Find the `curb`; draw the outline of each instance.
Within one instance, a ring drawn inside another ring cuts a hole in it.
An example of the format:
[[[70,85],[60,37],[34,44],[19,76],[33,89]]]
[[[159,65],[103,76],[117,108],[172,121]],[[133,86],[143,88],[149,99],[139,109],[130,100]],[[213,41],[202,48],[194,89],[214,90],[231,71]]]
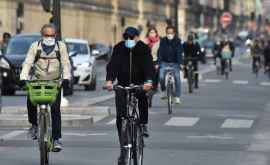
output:
[[[61,109],[62,115],[62,127],[69,128],[88,128],[92,127],[95,123],[111,115],[111,111],[110,107],[66,107]],[[26,107],[19,107],[13,106],[15,107],[9,107],[3,108],[2,114],[0,116],[0,126],[25,128],[30,126],[27,115]]]

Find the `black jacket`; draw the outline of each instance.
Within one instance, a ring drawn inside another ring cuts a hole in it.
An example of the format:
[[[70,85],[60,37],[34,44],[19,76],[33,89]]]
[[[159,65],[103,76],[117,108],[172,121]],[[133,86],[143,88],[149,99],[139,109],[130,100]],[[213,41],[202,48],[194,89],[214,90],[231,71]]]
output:
[[[131,84],[130,83],[137,85],[141,85],[148,81],[151,81],[153,76],[153,62],[150,48],[145,44],[141,41],[138,42],[135,47],[131,50],[127,48],[126,47],[124,41],[123,41],[119,43],[114,47],[112,56],[110,61],[107,66],[107,74],[106,78],[107,82],[109,80],[113,81],[118,80],[118,84],[124,86],[128,86]],[[130,81],[130,72],[131,74],[131,83]],[[132,65],[131,70],[130,69],[130,64]]]
[[[201,54],[201,50],[200,45],[196,42],[195,42],[191,44],[190,44],[187,42],[186,41],[183,45],[184,51],[185,60],[189,59],[190,57],[192,61],[193,60],[194,60],[198,61],[200,58]]]
[[[158,52],[158,64],[161,64],[162,62],[171,63],[175,63],[179,64],[179,65],[183,63],[182,59],[183,57],[183,49],[182,44],[180,39],[176,37],[174,37],[174,39],[170,41],[167,37],[163,37],[160,42],[160,46]]]

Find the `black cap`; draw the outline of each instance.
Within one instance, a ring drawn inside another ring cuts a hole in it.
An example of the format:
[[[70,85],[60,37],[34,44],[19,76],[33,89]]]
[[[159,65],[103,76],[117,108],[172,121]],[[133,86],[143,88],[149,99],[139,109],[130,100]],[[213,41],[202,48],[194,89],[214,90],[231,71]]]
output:
[[[133,27],[127,27],[125,30],[124,34],[122,35],[127,36],[139,36],[140,34],[140,32],[138,31],[139,30]]]

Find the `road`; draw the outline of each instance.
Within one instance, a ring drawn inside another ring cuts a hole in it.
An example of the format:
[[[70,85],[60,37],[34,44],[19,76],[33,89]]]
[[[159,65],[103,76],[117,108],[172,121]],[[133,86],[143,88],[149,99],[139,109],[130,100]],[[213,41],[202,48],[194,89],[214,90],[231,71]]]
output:
[[[145,158],[145,165],[152,165],[176,164],[195,165],[269,165],[270,141],[270,96],[268,79],[262,74],[256,79],[252,73],[251,75],[250,60],[241,60],[239,64],[234,66],[233,71],[228,80],[216,75],[215,70],[204,75],[200,85],[200,89],[193,94],[188,94],[186,84],[183,84],[183,104],[174,106],[173,115],[168,115],[167,112],[166,102],[160,100],[160,92],[154,99],[154,103],[153,107],[150,111],[149,127],[150,131],[150,138],[146,139]],[[63,133],[64,152],[51,155],[51,164],[58,165],[103,165],[116,164],[117,157],[119,153],[119,148],[115,125],[115,114],[97,122],[92,128],[84,129],[80,129],[64,128]],[[26,129],[8,128],[0,127],[0,156],[1,164],[6,165],[35,165],[39,163],[39,158],[37,142],[33,142],[26,138]],[[95,104],[95,106],[107,106],[114,107],[114,99],[109,100]],[[102,95],[106,93],[100,89],[92,95],[98,94]],[[78,95],[82,95],[93,96],[89,93],[87,94],[81,91]],[[16,97],[20,101],[21,96]]]

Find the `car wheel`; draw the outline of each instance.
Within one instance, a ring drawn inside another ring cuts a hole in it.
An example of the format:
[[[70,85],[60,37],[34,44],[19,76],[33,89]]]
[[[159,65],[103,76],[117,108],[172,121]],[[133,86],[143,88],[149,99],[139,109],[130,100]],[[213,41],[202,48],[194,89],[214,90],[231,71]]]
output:
[[[96,90],[96,76],[91,82],[89,85],[85,85],[85,90],[88,91],[92,91]]]

